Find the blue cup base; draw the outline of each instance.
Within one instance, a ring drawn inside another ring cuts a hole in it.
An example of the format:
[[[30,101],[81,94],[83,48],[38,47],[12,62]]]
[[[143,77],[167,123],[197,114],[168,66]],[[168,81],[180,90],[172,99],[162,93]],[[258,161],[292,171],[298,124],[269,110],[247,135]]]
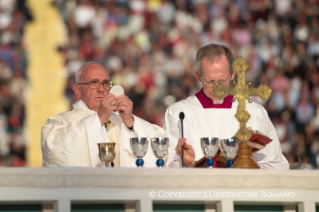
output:
[[[143,167],[144,163],[143,159],[140,158],[136,160],[136,163],[137,167]]]
[[[214,164],[214,160],[210,157],[208,158],[207,158],[206,162],[207,168],[213,168]]]
[[[159,159],[156,161],[156,165],[161,168],[164,166],[164,160],[163,159]]]
[[[232,160],[228,160],[226,163],[226,165],[228,168],[232,166],[234,163]]]

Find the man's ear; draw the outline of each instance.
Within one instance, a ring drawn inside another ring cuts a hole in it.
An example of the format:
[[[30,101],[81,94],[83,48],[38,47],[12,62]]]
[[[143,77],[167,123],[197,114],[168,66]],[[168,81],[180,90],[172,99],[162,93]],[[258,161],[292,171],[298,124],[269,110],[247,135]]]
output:
[[[198,80],[201,81],[199,74],[196,70],[194,72]]]
[[[231,76],[231,80],[234,80],[237,72],[235,71],[237,70],[233,69],[233,72]]]
[[[73,90],[75,94],[78,99],[81,98],[81,92],[79,86],[81,85],[77,84],[73,84],[72,89]]]

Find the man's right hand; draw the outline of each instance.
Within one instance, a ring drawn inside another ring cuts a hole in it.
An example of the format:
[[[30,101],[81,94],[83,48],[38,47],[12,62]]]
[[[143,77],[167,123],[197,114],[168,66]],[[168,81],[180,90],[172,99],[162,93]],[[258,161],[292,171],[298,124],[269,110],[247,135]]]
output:
[[[116,98],[113,94],[109,93],[106,95],[105,95],[101,101],[100,106],[98,113],[99,119],[100,117],[101,124],[103,124],[107,122],[110,116],[114,110],[117,110],[117,105],[118,103]],[[111,103],[112,101],[113,105],[112,107]]]
[[[178,143],[175,149],[177,155],[181,158],[182,146],[184,146],[184,165],[187,166],[191,165],[193,162],[195,158],[195,154],[193,149],[192,146],[187,144],[186,142],[186,138],[179,138]]]

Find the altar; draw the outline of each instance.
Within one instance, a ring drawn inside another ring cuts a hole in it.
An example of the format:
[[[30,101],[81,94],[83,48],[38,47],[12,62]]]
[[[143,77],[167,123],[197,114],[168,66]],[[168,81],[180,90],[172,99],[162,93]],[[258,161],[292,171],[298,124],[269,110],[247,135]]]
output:
[[[309,170],[290,170],[286,171],[278,170],[228,169],[206,169],[202,168],[196,169],[187,168],[181,169],[170,169],[160,168],[156,169],[138,168],[0,168],[0,212],[14,208],[18,211],[68,212],[73,211],[121,211],[125,212],[178,211],[226,212],[241,211],[259,211],[312,212],[319,211],[319,171]],[[88,210],[77,210],[81,208],[85,208]],[[23,210],[30,207],[35,209]]]

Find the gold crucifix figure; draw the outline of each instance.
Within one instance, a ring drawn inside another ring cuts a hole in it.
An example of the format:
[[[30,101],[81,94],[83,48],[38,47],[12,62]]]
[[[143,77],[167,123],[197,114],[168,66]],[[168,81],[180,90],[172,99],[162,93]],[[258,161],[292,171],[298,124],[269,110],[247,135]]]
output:
[[[235,116],[239,122],[240,127],[235,136],[242,143],[238,151],[238,158],[232,167],[235,168],[260,168],[251,160],[251,149],[247,146],[246,142],[251,138],[251,134],[247,128],[246,124],[250,117],[249,113],[246,110],[246,98],[251,104],[252,100],[249,99],[249,96],[258,96],[264,101],[268,99],[271,94],[271,89],[266,85],[262,84],[257,88],[249,88],[251,81],[246,84],[245,79],[245,71],[249,68],[249,64],[241,57],[237,58],[232,65],[237,72],[238,80],[238,85],[233,80],[234,87],[226,87],[221,83],[219,82],[214,89],[214,93],[220,98],[224,98],[227,94],[234,95],[233,102],[237,97],[238,101],[238,107],[237,112]]]

